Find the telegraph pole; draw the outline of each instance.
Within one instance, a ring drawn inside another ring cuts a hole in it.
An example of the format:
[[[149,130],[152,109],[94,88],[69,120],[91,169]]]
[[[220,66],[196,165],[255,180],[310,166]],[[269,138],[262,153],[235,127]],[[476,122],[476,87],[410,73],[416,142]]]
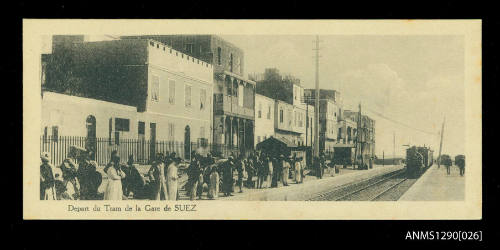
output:
[[[315,107],[314,120],[315,118],[314,125],[314,148],[313,152],[315,158],[319,156],[319,125],[318,127],[319,121],[319,37],[317,34],[315,44],[316,45],[314,50],[316,51],[315,56],[316,54],[315,61]]]
[[[439,153],[438,158],[438,170],[440,167],[440,160],[442,149],[443,134],[444,132],[445,118],[444,118],[442,126],[440,141]]]
[[[357,119],[357,125],[356,123],[357,129],[356,137],[355,150],[355,154],[353,168],[355,168],[356,164],[356,163],[358,160],[358,155],[361,155],[361,160],[362,158],[362,152],[361,132],[362,134],[361,127],[361,103],[359,103],[359,111]],[[358,150],[358,145],[360,149]],[[358,165],[358,170],[359,168],[359,163]]]
[[[393,132],[393,164],[396,160],[394,159],[396,159],[395,154],[395,132]]]

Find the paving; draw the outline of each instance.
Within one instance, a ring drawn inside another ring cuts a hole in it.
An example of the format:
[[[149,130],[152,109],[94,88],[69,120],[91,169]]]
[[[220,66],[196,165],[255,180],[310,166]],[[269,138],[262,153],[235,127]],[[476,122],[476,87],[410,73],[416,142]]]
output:
[[[303,183],[297,184],[291,179],[288,180],[289,186],[283,186],[280,181],[277,188],[267,188],[259,189],[244,187],[243,193],[239,193],[239,188],[235,187],[234,196],[224,197],[222,193],[219,193],[218,200],[297,200],[307,200],[320,193],[336,187],[350,183],[367,179],[404,168],[402,166],[388,165],[374,165],[373,169],[365,170],[361,170],[353,169],[350,165],[345,168],[338,165],[339,173],[335,173],[333,168],[327,169],[322,179],[316,177],[311,175],[306,176]],[[188,177],[184,174],[179,181],[179,200],[190,200],[183,187]],[[103,181],[99,188],[100,193],[104,192],[107,184],[107,177],[103,171],[103,166],[99,166],[98,171],[103,175]],[[141,165],[136,167],[142,175],[146,175],[150,167],[147,165]],[[207,191],[202,194],[202,200],[208,200]]]
[[[313,176],[307,176],[304,181],[304,183],[296,184],[289,180],[289,186],[265,189],[247,189],[242,193],[234,193],[234,196],[226,197],[219,197],[220,200],[237,200],[260,201],[302,201],[311,199],[320,193],[343,185],[371,178],[391,172],[396,171],[403,168],[403,166],[393,165],[379,166],[375,164],[373,169],[366,170],[340,169],[340,173],[332,176],[327,175],[322,179],[318,179]]]
[[[402,201],[463,201],[465,197],[465,177],[460,176],[458,166],[451,166],[450,175],[447,175],[446,171],[446,167],[442,166],[439,169],[435,163],[434,165],[429,168],[399,200]]]

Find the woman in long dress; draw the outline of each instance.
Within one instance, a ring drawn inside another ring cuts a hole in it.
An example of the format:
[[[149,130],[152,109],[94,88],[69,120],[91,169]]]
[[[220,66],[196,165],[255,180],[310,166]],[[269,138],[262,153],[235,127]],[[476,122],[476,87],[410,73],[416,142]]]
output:
[[[177,158],[169,161],[168,162],[167,172],[166,179],[166,183],[168,195],[168,200],[177,200],[178,182],[178,165],[179,161]]]
[[[301,167],[302,169],[301,162],[302,158],[300,156],[295,162],[294,170],[295,174],[295,180],[297,184],[302,182]]]
[[[288,179],[289,175],[290,163],[284,158],[282,159],[283,163],[282,178],[282,182],[284,186],[288,186]]]
[[[116,155],[114,160],[106,167],[105,171],[108,177],[108,182],[107,187],[104,194],[104,200],[122,200],[123,198],[122,182],[121,180],[126,177],[124,172],[120,169],[119,161],[120,162],[118,155],[117,157]]]
[[[219,174],[215,166],[213,165],[211,166],[210,167],[210,181],[208,197],[211,199],[215,199],[218,198],[219,188]]]
[[[273,164],[272,160],[268,157],[267,158],[267,176],[266,180],[267,184],[267,187],[270,188],[272,187],[273,171]]]

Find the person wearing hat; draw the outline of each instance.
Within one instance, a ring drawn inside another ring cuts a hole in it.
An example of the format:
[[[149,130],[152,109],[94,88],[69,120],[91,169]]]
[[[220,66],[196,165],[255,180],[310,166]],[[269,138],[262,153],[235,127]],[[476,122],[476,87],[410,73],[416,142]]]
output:
[[[104,200],[123,200],[122,179],[126,177],[125,173],[121,170],[120,161],[120,156],[114,156],[112,162],[105,167],[104,171],[108,177],[108,181],[106,189],[104,195]]]
[[[168,199],[168,194],[165,179],[165,169],[163,161],[163,156],[161,153],[157,153],[156,157],[152,164],[151,168],[149,169],[148,174],[152,188],[152,192],[151,197],[152,200],[164,200]]]
[[[178,178],[179,180],[178,171],[178,164],[180,163],[181,159],[177,157],[175,158],[171,158],[166,162],[167,166],[166,173],[166,183],[168,195],[168,200],[177,200],[178,194]]]
[[[42,163],[40,166],[40,199],[43,200],[56,200],[55,181],[55,179],[53,173],[53,169],[50,163],[50,158],[49,153],[45,152],[41,155],[41,159]]]
[[[89,177],[92,170],[90,165],[89,156],[86,150],[79,150],[79,154],[77,155],[78,159],[78,166],[77,175],[78,181],[80,185],[80,199],[83,200],[89,200],[91,195],[90,192],[91,187],[90,186],[91,184],[89,180]]]
[[[224,163],[222,171],[223,171],[223,179],[222,177],[223,183],[222,188],[225,196],[233,196],[232,192],[233,180],[234,161],[232,156],[231,155],[225,163]]]
[[[60,167],[64,184],[65,185],[67,194],[74,200],[79,199],[80,195],[80,184],[78,180],[77,179],[77,171],[76,164],[73,158],[75,154],[69,154],[69,157],[64,160]]]
[[[202,180],[202,171],[201,167],[200,162],[195,154],[192,159],[187,170],[188,178],[185,188],[189,197],[190,197],[190,200],[194,200],[197,196],[198,190],[198,185],[202,185],[203,183],[199,181]],[[201,180],[200,178],[201,175]]]

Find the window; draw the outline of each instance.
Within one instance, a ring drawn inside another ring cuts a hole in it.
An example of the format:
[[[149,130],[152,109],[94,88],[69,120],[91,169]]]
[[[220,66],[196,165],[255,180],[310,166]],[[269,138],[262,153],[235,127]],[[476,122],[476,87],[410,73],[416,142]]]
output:
[[[261,118],[262,108],[261,102],[260,104],[259,102],[258,111],[258,118]]]
[[[58,140],[58,126],[52,126],[52,137],[53,141],[57,142]]]
[[[138,134],[140,135],[144,135],[145,133],[145,122],[143,122],[139,121],[138,124]]]
[[[189,85],[185,85],[185,105],[186,107],[190,107],[191,105],[191,86]]]
[[[191,54],[193,54],[194,48],[194,44],[185,44],[185,52]]]
[[[115,118],[115,131],[121,131],[128,132],[129,130],[129,119]]]
[[[218,47],[217,50],[217,61],[218,65],[221,65],[221,52],[222,52],[220,47]]]
[[[280,111],[279,110],[280,113],[279,114],[280,118],[279,116],[280,120],[280,123],[283,123],[283,119],[284,121],[283,116],[283,111],[281,108]]]
[[[298,121],[297,113],[298,112],[294,111],[294,126],[297,126],[297,119]]]
[[[169,83],[169,103],[171,104],[175,104],[175,82],[174,80],[170,80]]]
[[[257,138],[257,142],[260,143],[261,141],[261,137],[259,135]]]
[[[154,101],[159,101],[159,87],[160,89],[159,82],[159,77],[153,75],[152,78],[151,95],[151,99]]]
[[[204,110],[206,105],[206,89],[201,89],[200,92],[200,110]]]
[[[267,119],[270,119],[271,113],[271,105],[268,105]]]
[[[230,69],[230,72],[233,72],[233,55],[231,52],[229,62]]]

